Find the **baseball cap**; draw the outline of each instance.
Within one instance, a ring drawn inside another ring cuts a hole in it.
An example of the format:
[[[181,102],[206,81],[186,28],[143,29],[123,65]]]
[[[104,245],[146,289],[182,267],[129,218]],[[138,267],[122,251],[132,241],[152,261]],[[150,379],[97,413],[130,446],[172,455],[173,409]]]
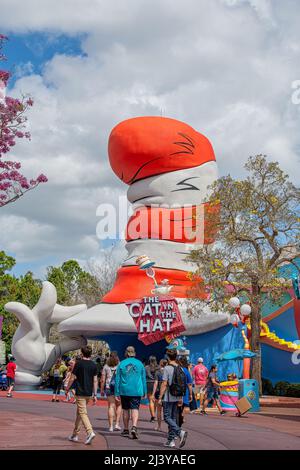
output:
[[[204,362],[202,357],[199,357],[198,359],[198,363],[203,363]]]
[[[166,346],[166,350],[177,350],[177,346],[173,344],[170,344]]]

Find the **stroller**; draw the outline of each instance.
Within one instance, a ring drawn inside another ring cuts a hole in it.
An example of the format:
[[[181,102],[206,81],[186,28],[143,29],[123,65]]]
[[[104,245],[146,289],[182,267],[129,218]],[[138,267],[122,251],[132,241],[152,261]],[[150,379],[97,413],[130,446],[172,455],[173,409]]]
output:
[[[0,371],[0,390],[5,391],[6,391],[8,387],[7,382],[6,371]]]

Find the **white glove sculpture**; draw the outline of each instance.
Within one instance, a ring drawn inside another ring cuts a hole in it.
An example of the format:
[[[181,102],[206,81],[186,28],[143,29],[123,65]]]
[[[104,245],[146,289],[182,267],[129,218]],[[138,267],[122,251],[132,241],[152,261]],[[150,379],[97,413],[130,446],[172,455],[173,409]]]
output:
[[[30,386],[39,384],[41,380],[41,375],[43,371],[48,370],[59,357],[66,352],[80,348],[86,344],[86,340],[83,336],[67,337],[56,345],[49,343],[49,333],[51,325],[60,322],[65,319],[69,318],[83,310],[87,310],[85,304],[68,307],[64,307],[56,304],[57,298],[56,288],[50,282],[44,281],[42,291],[39,301],[32,310],[24,304],[17,302],[9,302],[4,306],[7,311],[16,315],[20,322],[13,339],[12,348],[12,352],[17,362],[16,383]]]

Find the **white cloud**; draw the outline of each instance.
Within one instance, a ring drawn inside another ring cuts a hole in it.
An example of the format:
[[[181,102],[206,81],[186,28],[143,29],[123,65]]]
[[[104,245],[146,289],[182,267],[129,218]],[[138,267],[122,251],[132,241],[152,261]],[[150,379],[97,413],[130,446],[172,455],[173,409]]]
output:
[[[32,142],[19,142],[13,154],[22,161],[25,173],[33,177],[42,171],[49,177],[49,182],[14,204],[1,209],[1,217],[13,227],[6,232],[11,236],[1,237],[1,246],[27,260],[38,258],[42,254],[75,257],[82,260],[98,254],[95,233],[97,221],[96,208],[100,202],[114,201],[127,190],[110,170],[107,155],[107,141],[111,128],[122,119],[140,115],[165,115],[186,121],[210,138],[214,146],[221,172],[239,175],[248,156],[258,153],[268,153],[270,158],[277,159],[296,181],[299,174],[299,144],[300,107],[291,103],[291,83],[299,77],[300,34],[298,22],[300,3],[296,0],[188,0],[184,2],[177,0],[133,0],[108,2],[104,0],[26,1],[2,0],[0,30],[25,33],[39,30],[55,37],[59,46],[59,34],[82,35],[82,48],[84,55],[72,56],[58,53],[44,65],[41,75],[33,74],[29,65],[22,65],[13,93],[28,92],[34,97],[35,104],[29,115]],[[23,237],[24,227],[34,243]]]
[[[29,261],[45,255],[50,250],[55,251],[55,239],[56,231],[55,227],[48,224],[40,223],[34,220],[29,220],[25,217],[10,215],[1,215],[0,218],[1,229],[0,236],[0,244],[9,252],[17,253],[18,257],[18,261],[23,262]]]

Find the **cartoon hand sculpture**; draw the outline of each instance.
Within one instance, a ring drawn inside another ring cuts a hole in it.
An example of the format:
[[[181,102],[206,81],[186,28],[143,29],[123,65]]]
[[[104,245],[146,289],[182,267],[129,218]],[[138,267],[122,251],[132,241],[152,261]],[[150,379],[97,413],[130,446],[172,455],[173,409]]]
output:
[[[83,347],[86,343],[86,339],[82,336],[74,336],[65,338],[56,345],[49,343],[49,333],[52,324],[59,323],[86,309],[86,305],[84,304],[68,307],[64,307],[56,304],[57,298],[56,288],[50,282],[44,281],[42,291],[39,301],[32,310],[20,302],[9,302],[4,306],[7,311],[16,315],[20,322],[13,339],[12,348],[12,352],[17,362],[16,384],[21,383],[21,384],[30,386],[39,384],[41,380],[41,374],[44,370],[48,370],[56,360],[59,357],[66,352]]]

